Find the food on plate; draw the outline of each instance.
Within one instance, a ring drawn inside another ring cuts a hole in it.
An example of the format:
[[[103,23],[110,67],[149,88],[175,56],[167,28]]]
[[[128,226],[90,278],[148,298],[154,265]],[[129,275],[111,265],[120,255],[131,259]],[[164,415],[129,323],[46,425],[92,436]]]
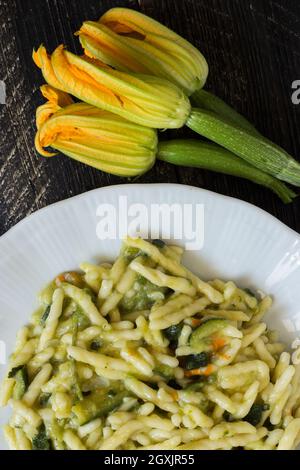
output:
[[[275,332],[269,329],[262,318],[272,305],[271,297],[240,288],[233,281],[204,281],[181,263],[183,249],[157,240],[150,241],[127,237],[124,242],[119,256],[112,265],[82,263],[80,272],[71,271],[58,275],[39,295],[40,307],[33,315],[29,324],[21,329],[1,389],[0,400],[1,406],[12,405],[12,416],[3,431],[11,448],[44,450],[53,449],[85,450],[146,449],[206,450],[219,449],[293,449],[298,445],[300,430],[300,353],[299,347],[291,357]]]

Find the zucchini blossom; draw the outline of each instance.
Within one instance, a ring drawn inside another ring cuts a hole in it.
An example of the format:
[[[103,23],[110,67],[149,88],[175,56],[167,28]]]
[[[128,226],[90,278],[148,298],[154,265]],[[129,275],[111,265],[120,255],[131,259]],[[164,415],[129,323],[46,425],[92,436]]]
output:
[[[208,65],[204,57],[197,48],[177,34],[157,21],[136,11],[125,8],[112,8],[103,15],[98,22],[88,21],[84,22],[78,34],[82,46],[86,55],[100,60],[118,70],[129,73],[133,72],[152,75],[168,79],[184,90],[189,97],[193,92],[203,87],[206,81],[208,73]]]
[[[136,176],[144,173],[152,167],[155,161],[157,150],[157,134],[155,130],[128,121],[119,116],[85,103],[81,102],[70,104],[70,96],[47,85],[42,87],[42,94],[48,98],[48,102],[38,108],[36,114],[37,133],[35,140],[36,149],[41,155],[49,157],[56,153],[50,153],[43,148],[50,147],[76,160],[111,174],[129,177]]]
[[[83,56],[79,56],[67,51],[61,44],[50,57],[42,45],[33,55],[34,62],[41,68],[44,77],[48,84],[60,90],[67,92],[88,104],[116,114],[123,118],[141,125],[154,128],[179,128],[184,125],[190,113],[191,107],[189,100],[181,89],[166,79],[149,75],[129,74],[115,70],[100,61]]]

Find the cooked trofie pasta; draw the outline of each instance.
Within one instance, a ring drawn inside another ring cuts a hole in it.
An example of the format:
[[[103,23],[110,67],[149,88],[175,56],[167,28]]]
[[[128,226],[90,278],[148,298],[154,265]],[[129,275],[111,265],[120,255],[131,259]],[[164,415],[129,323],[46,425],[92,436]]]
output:
[[[272,304],[270,297],[239,288],[234,282],[217,280],[206,282],[185,268],[181,262],[182,250],[158,240],[150,242],[140,239],[127,238],[123,244],[120,255],[112,265],[83,263],[80,272],[62,273],[44,289],[39,296],[40,307],[33,315],[30,323],[20,331],[0,393],[0,406],[11,405],[12,415],[3,431],[10,447],[21,450],[39,449],[74,450],[153,449],[202,450],[242,448],[246,450],[295,449],[300,441],[300,344],[295,344],[294,353],[288,353],[275,332],[269,330],[262,317]]]

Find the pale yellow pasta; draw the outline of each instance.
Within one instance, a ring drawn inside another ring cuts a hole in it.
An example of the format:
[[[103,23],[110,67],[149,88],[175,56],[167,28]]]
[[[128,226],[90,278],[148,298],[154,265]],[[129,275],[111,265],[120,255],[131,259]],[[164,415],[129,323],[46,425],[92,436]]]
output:
[[[176,368],[179,364],[179,363],[178,359],[172,356],[157,352],[159,353],[154,353],[154,355],[158,362],[159,362],[172,368]]]
[[[256,309],[258,302],[255,296],[254,295],[250,295],[245,291],[241,289],[238,288],[237,291],[238,295],[243,299],[248,307],[252,310]]]
[[[109,317],[110,323],[115,323],[120,322],[121,316],[118,308],[115,308],[109,312]]]
[[[53,347],[49,347],[45,349],[36,354],[29,362],[27,366],[31,374],[35,373],[36,371],[46,363],[54,356],[55,352],[55,348]]]
[[[26,405],[22,401],[18,400],[12,400],[11,403],[13,409],[15,413],[25,420],[34,427],[36,428],[40,425],[41,421],[41,418],[38,413]]]
[[[127,411],[133,409],[131,408],[136,408],[138,404],[138,402],[137,398],[129,397],[125,397],[123,400],[123,402],[119,409],[119,411]]]
[[[231,281],[227,281],[223,286],[223,292],[224,300],[231,300],[233,296],[237,293],[237,286]]]
[[[125,372],[120,370],[104,368],[96,368],[96,370],[95,371],[98,376],[109,380],[125,380],[128,374],[128,372]]]
[[[120,355],[124,360],[130,364],[131,364],[142,374],[146,376],[150,376],[152,375],[153,365],[151,366],[144,358],[140,353],[139,351],[135,349],[125,348],[124,349],[120,351]]]
[[[204,282],[196,276],[181,265],[176,261],[172,259],[166,257],[160,252],[158,248],[142,239],[134,239],[128,237],[125,241],[127,244],[136,248],[140,248],[144,252],[148,254],[154,261],[172,274],[179,276],[186,277],[191,280],[196,288],[202,293],[208,297],[211,301],[215,303],[219,303],[223,301],[223,296],[211,286],[207,283]]]
[[[11,357],[8,370],[0,389],[0,406],[12,405],[12,414],[3,431],[10,447],[15,449],[96,450],[226,450],[240,448],[247,450],[295,449],[300,443],[300,339],[293,342],[291,355],[275,333],[261,320],[272,304],[272,298],[256,290],[258,295],[242,289],[233,281],[212,280],[205,282],[181,264],[182,248],[127,237],[119,257],[111,264],[82,263],[83,273],[69,272],[69,282],[60,282],[60,275],[41,292],[39,309],[34,312],[31,322],[18,333],[15,350]]]
[[[91,298],[86,292],[79,288],[70,284],[65,283],[62,287],[66,295],[75,301],[82,309],[90,320],[92,324],[100,326],[104,328],[105,327],[109,328],[109,325],[105,318],[101,315],[96,307],[92,301]]]
[[[84,276],[84,280],[87,285],[96,293],[98,293],[100,289],[101,285],[101,276],[95,271],[89,271],[91,272],[87,272]]]
[[[185,356],[194,354],[194,352],[195,352],[193,348],[189,346],[181,346],[177,348],[175,352],[177,357],[181,356]]]
[[[139,347],[138,350],[138,352],[143,358],[152,368],[152,370],[155,366],[155,363],[154,358],[150,353],[148,350],[143,347]]]
[[[266,347],[265,344],[261,338],[258,338],[254,340],[253,345],[257,354],[259,358],[265,362],[269,367],[271,369],[272,369],[276,366],[276,362]]]
[[[151,415],[143,417],[140,418],[141,422],[146,426],[150,428],[161,429],[161,430],[172,431],[174,428],[174,426],[170,419],[162,418],[156,414],[151,414]]]
[[[295,365],[299,365],[300,363],[300,347],[296,349],[292,354],[292,363]]]
[[[78,434],[81,439],[87,436],[92,433],[96,430],[100,430],[102,423],[100,418],[96,419],[87,423],[88,424],[83,425],[78,428]]]
[[[149,434],[149,438],[150,438],[152,442],[161,442],[170,438],[171,438],[175,431],[174,430],[170,432],[170,431],[163,430],[159,429],[151,429],[148,434]]]
[[[185,268],[173,259],[167,258],[157,247],[143,239],[139,238],[135,238],[127,237],[124,241],[126,245],[139,249],[143,252],[147,254],[154,262],[161,266],[167,271],[177,276],[181,276],[185,277],[186,271],[185,273]]]
[[[3,433],[6,440],[11,451],[12,450],[17,450],[18,448],[16,439],[15,428],[12,427],[8,425],[5,425],[3,428]]]
[[[120,257],[117,258],[115,262],[112,266],[110,270],[109,277],[113,282],[113,285],[116,285],[125,271],[127,267],[127,264],[124,258],[120,256]]]
[[[109,437],[103,440],[98,450],[113,450],[119,448],[123,444],[130,438],[132,434],[138,431],[143,429],[144,425],[141,421],[137,420],[132,420],[122,426],[117,430]]]
[[[291,415],[287,415],[282,418],[282,428],[284,429],[292,422],[294,418]]]
[[[222,423],[218,424],[211,429],[209,433],[209,439],[214,440],[220,439],[224,437],[230,437],[239,434],[256,434],[257,431],[256,428],[249,423],[242,421],[238,421],[231,423]]]
[[[188,296],[183,294],[179,294],[179,295],[172,296],[170,300],[166,301],[165,305],[159,306],[153,306],[149,319],[151,321],[160,318],[176,311],[192,303],[193,299],[192,298]]]
[[[64,392],[56,391],[58,392],[53,393],[51,397],[51,401],[53,412],[54,410],[55,416],[59,419],[67,419],[70,415],[72,411],[72,402],[68,394]]]
[[[111,330],[102,335],[105,340],[110,342],[114,342],[122,340],[129,341],[136,341],[141,339],[142,338],[142,334],[140,330],[136,329],[132,330],[131,329],[126,331],[127,330],[115,331]]]
[[[79,362],[83,362],[88,364],[97,369],[102,369],[107,367],[113,369],[126,372],[128,373],[132,373],[136,372],[136,369],[122,359],[118,359],[103,355],[103,354],[91,352],[84,349],[73,346],[69,346],[67,350],[69,355]]]
[[[272,298],[269,296],[265,296],[261,301],[258,306],[258,310],[252,318],[250,322],[252,325],[259,323],[264,316],[267,311],[271,308],[272,304]]]
[[[255,341],[266,329],[266,324],[264,323],[260,323],[252,326],[244,330],[243,331],[242,347],[245,348]]]
[[[22,399],[25,404],[30,407],[33,406],[34,403],[38,397],[40,393],[42,387],[49,379],[51,375],[52,370],[52,366],[49,364],[45,364],[34,378],[32,382],[30,384]]]
[[[21,365],[29,362],[33,355],[35,354],[39,341],[37,338],[34,338],[27,341],[27,342],[21,350],[17,354],[13,354],[11,359],[10,362],[10,366],[11,368],[20,366]]]
[[[160,385],[163,385],[159,383],[159,387],[160,387],[157,392],[157,399],[162,402],[170,403],[175,401],[175,397],[177,397],[177,394],[173,393],[173,394],[168,393],[168,390]]]
[[[123,295],[116,291],[115,291],[106,299],[100,308],[100,311],[103,316],[105,316],[111,311],[116,308],[121,299]]]
[[[140,311],[135,311],[128,313],[125,314],[121,317],[125,320],[132,321],[136,321],[138,317],[143,316],[141,317],[148,318],[150,314],[150,311],[148,310],[138,310]]]
[[[24,326],[17,332],[17,334],[15,346],[15,354],[16,354],[22,350],[26,343],[28,339],[29,333],[28,327]]]
[[[91,379],[93,375],[93,369],[90,367],[80,363],[76,365],[76,371],[80,379],[85,380]]]
[[[146,434],[142,432],[137,432],[131,436],[131,440],[136,442],[137,443],[141,446],[142,449],[144,445],[145,446],[149,446],[151,443],[152,442],[149,436]]]
[[[135,416],[133,413],[124,411],[118,411],[114,412],[107,418],[106,423],[114,430],[116,430],[121,426],[127,422],[133,419]]]
[[[277,449],[280,450],[288,450],[293,448],[295,440],[296,440],[298,435],[300,431],[300,418],[297,418],[292,421],[287,427],[284,431],[283,435],[279,441]]]
[[[177,260],[175,261],[180,262],[184,251],[182,247],[174,245],[165,245],[164,248],[165,255],[171,258]]]
[[[188,325],[184,325],[181,331],[178,341],[178,347],[187,345],[190,335],[192,332],[192,328]]]
[[[236,419],[241,419],[248,415],[248,414],[256,399],[258,395],[259,387],[260,385],[258,381],[254,381],[249,387],[246,391],[242,399],[239,403],[235,402],[236,410],[233,414]]]
[[[163,402],[157,397],[157,392],[147,385],[140,381],[134,378],[129,377],[125,379],[125,385],[127,389],[131,391],[137,396],[145,401],[149,401],[153,403],[162,409],[168,411],[176,413],[177,409],[177,405],[174,403]]]
[[[223,419],[224,409],[218,405],[215,405],[212,412],[211,416],[214,422],[214,424],[217,424],[224,420]]]
[[[233,447],[243,447],[252,442],[254,442],[266,435],[267,431],[265,428],[260,428],[256,433],[252,434],[245,434],[226,438],[215,440],[203,439],[196,441],[177,447],[177,450],[205,450],[230,449]]]
[[[86,262],[84,262],[80,264],[80,269],[86,273],[95,273],[100,277],[98,278],[104,279],[108,277],[109,273],[110,265],[106,266],[104,264],[102,265],[97,265]]]
[[[276,425],[277,425],[281,422],[283,410],[291,393],[292,388],[289,384],[286,389],[280,396],[273,404],[272,409],[270,416],[270,420],[271,424]]]
[[[236,327],[232,325],[229,325],[222,328],[222,334],[224,334],[226,336],[234,338],[239,338],[239,339],[243,338],[243,333],[236,328]]]
[[[112,292],[113,286],[113,281],[111,280],[104,279],[101,284],[101,286],[98,293],[98,299],[107,299]]]
[[[213,421],[210,417],[206,415],[198,408],[194,405],[185,405],[183,409],[184,414],[185,414],[190,417],[190,418],[195,424],[201,428],[209,428],[213,426]]]
[[[203,281],[192,273],[190,271],[186,270],[186,274],[189,280],[190,279],[193,283],[193,284],[201,294],[205,295],[212,303],[219,304],[223,301],[223,295],[207,283]]]
[[[273,380],[276,381],[283,373],[286,370],[290,363],[290,354],[287,352],[283,352],[280,356],[274,371],[273,374]]]
[[[5,407],[8,403],[12,395],[14,386],[15,386],[15,380],[16,379],[12,378],[5,377],[1,385],[0,392],[0,407]]]
[[[248,379],[250,374],[254,375],[260,383],[260,391],[264,389],[268,385],[269,381],[269,368],[263,361],[259,360],[252,360],[254,361],[249,361],[239,364],[230,365],[223,368],[218,371],[218,376],[219,382],[222,388],[227,389],[235,388],[244,386]]]
[[[149,325],[150,329],[155,330],[160,330],[168,328],[168,327],[179,323],[186,318],[190,317],[197,313],[201,312],[210,302],[208,298],[203,297],[191,304],[185,307],[178,311],[169,314],[157,319],[152,320]]]
[[[179,436],[175,436],[173,437],[160,443],[150,445],[145,447],[141,447],[141,450],[169,450],[174,449],[180,444],[181,440]]]
[[[74,432],[70,430],[66,430],[64,433],[63,437],[64,441],[69,449],[72,450],[85,450],[86,448],[83,444],[80,439]]]
[[[155,409],[155,405],[154,404],[149,402],[145,402],[144,404],[140,406],[138,410],[138,414],[142,416],[147,416],[151,414],[154,410]]]
[[[192,296],[196,295],[196,291],[189,280],[182,278],[168,275],[157,270],[143,265],[137,260],[131,261],[130,267],[132,270],[141,275],[154,284],[161,287],[165,286],[178,292]]]
[[[150,387],[142,382],[134,378],[128,377],[126,380],[125,384],[127,388],[140,398],[145,401],[149,401],[154,403],[157,399],[157,395],[155,391]]]
[[[297,403],[300,399],[300,363],[299,365],[295,365],[295,373],[294,375],[291,383],[292,387],[289,399],[286,405],[283,413],[285,416],[290,415],[292,414],[293,410]]]
[[[225,319],[236,321],[249,321],[249,316],[245,313],[241,311],[231,310],[223,310],[219,309],[217,315],[218,313],[218,317],[227,318]],[[215,317],[216,313],[216,311],[211,309],[205,309],[202,311],[202,315],[206,317],[206,316],[210,316]]]
[[[284,370],[284,371],[276,381],[272,390],[269,397],[269,403],[273,404],[274,403],[275,403],[286,390],[292,380],[293,377],[295,373],[295,367],[291,365]]]
[[[88,448],[86,449],[92,450],[96,449],[99,447],[101,438],[102,438],[102,432],[101,434],[100,430],[97,429],[90,433],[90,434],[86,439],[84,443],[84,445]]]
[[[128,292],[133,285],[136,279],[136,273],[129,267],[125,272],[119,281],[116,287],[116,290],[120,293],[124,295],[127,291]]]
[[[15,429],[15,437],[18,451],[19,450],[24,450],[22,451],[31,450],[32,446],[31,447],[31,442],[26,436],[26,435],[22,429],[17,429],[19,428]]]
[[[285,348],[284,344],[280,343],[271,343],[273,344],[268,343],[267,345],[266,343],[266,348],[270,353],[272,355],[277,355],[283,352]]]
[[[60,287],[54,291],[50,310],[49,315],[46,321],[46,325],[41,334],[38,348],[40,352],[47,346],[49,341],[54,337],[55,333],[58,323],[59,317],[61,316],[64,297],[64,292]]]
[[[100,327],[96,326],[92,326],[87,328],[83,331],[79,332],[77,336],[79,341],[83,342],[87,342],[92,340],[103,333],[103,331]]]
[[[213,386],[208,386],[206,390],[207,395],[211,401],[220,407],[224,410],[225,410],[232,414],[236,412],[237,407],[235,403],[231,400],[231,398],[226,395],[215,387]]]

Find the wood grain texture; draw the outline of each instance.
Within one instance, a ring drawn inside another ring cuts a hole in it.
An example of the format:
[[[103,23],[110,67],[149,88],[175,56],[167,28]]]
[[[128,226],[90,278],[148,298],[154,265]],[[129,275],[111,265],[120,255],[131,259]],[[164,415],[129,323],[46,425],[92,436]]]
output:
[[[252,120],[263,133],[300,159],[300,141],[299,130],[300,106],[293,105],[291,83],[300,78],[300,4],[298,0],[132,0],[125,1],[93,0],[0,0],[0,79],[5,81],[7,88],[7,104],[0,106],[1,145],[0,164],[0,235],[30,213],[49,204],[97,187],[128,182],[127,180],[102,173],[62,156],[45,159],[36,154],[33,144],[35,129],[34,119],[35,109],[42,101],[38,88],[42,81],[40,73],[31,60],[32,49],[43,42],[51,51],[61,41],[74,51],[79,51],[78,41],[73,35],[84,19],[97,19],[104,11],[113,6],[125,6],[141,10],[170,27],[199,47],[209,61],[210,73],[207,88],[215,92]],[[137,181],[144,183],[155,182],[177,182],[193,185],[243,199],[265,209],[300,233],[300,199],[287,207],[268,191],[245,181],[200,170],[177,168],[158,162],[152,170]],[[187,129],[163,133],[161,138],[192,135]]]

